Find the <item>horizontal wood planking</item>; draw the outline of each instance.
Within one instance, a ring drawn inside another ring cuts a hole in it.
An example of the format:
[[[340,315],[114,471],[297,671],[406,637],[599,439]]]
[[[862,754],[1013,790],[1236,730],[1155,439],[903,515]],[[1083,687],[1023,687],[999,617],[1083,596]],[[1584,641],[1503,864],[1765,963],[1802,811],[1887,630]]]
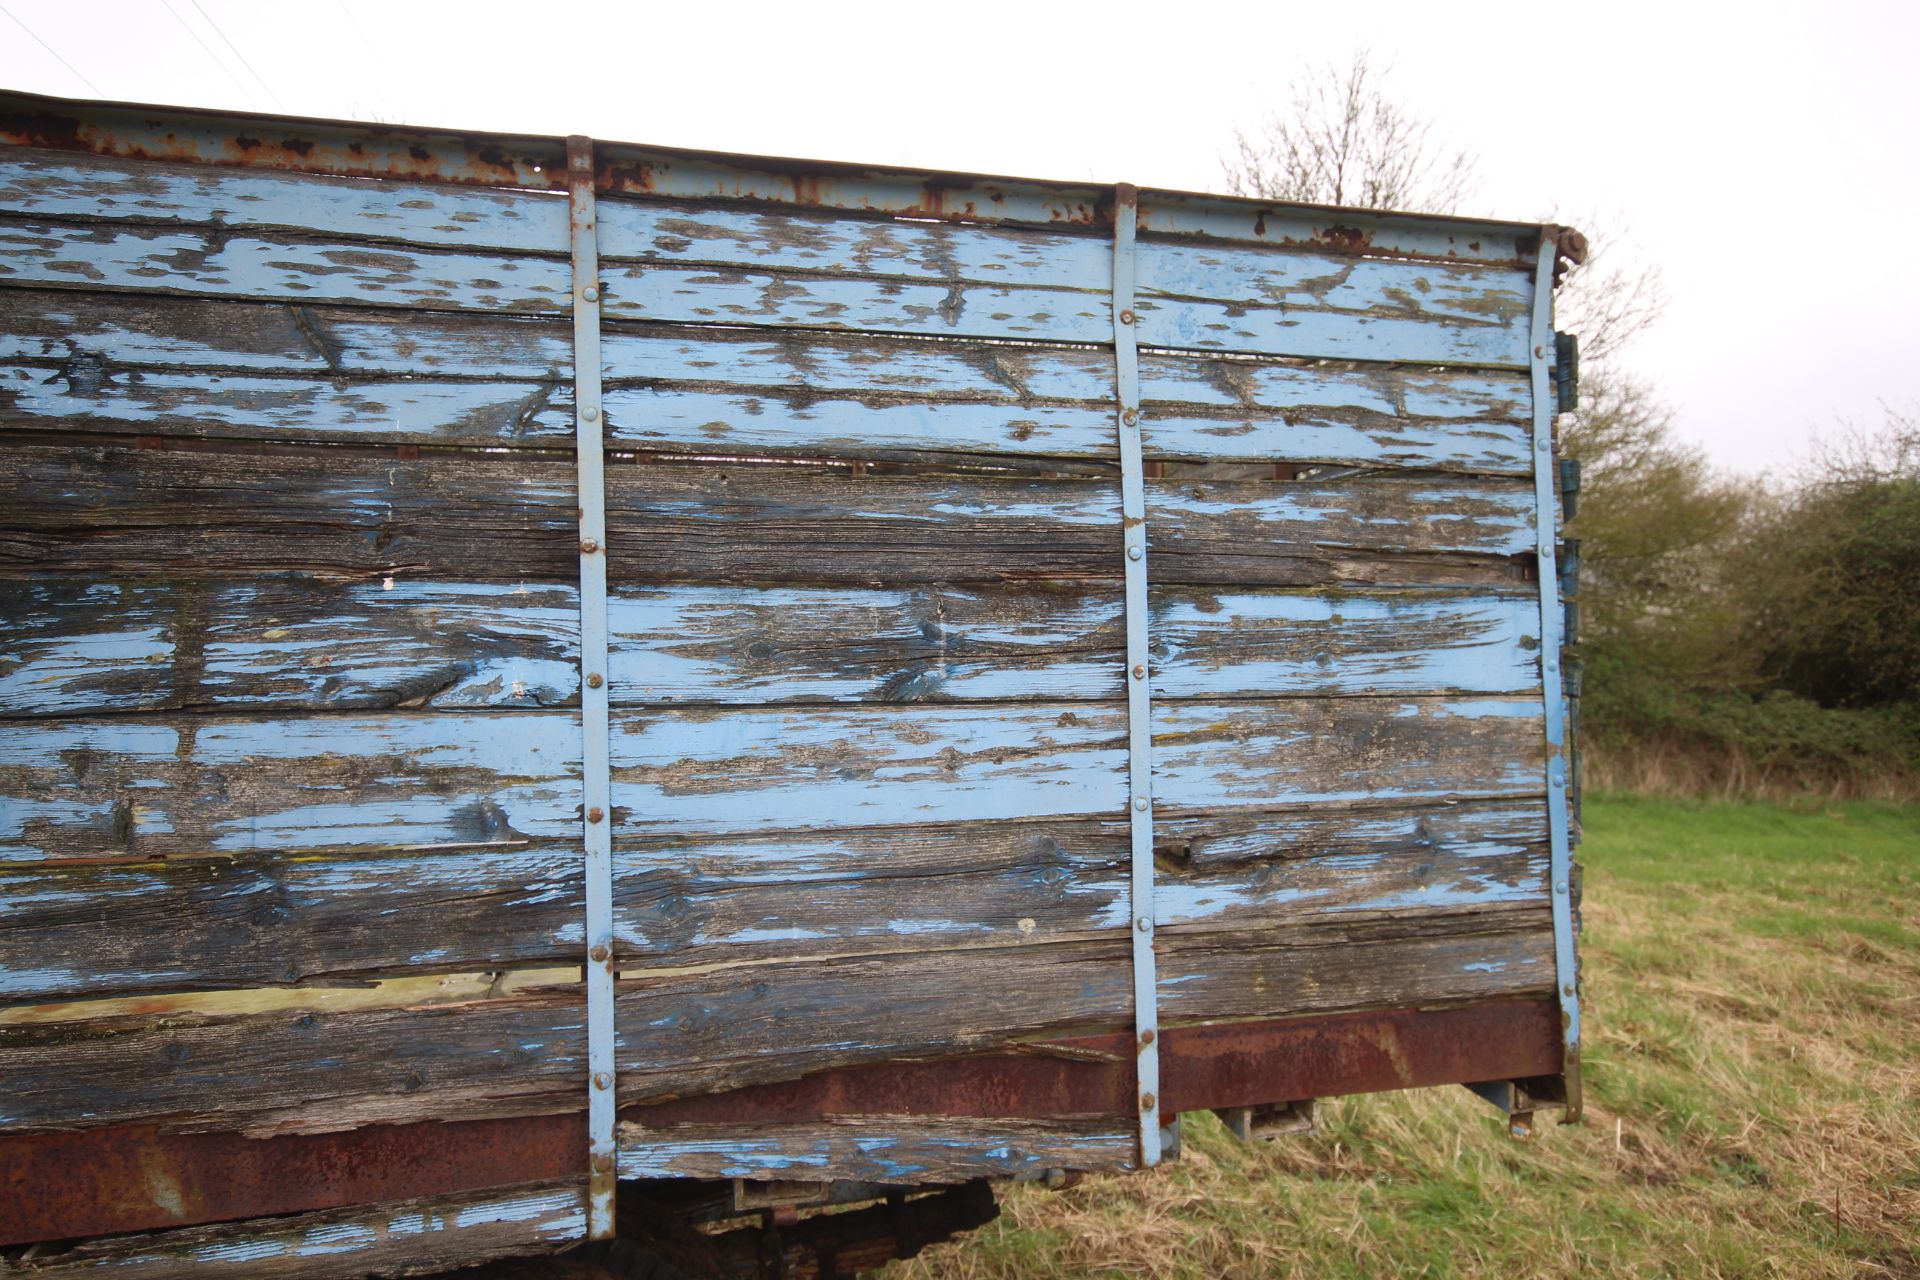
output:
[[[527,233],[557,215],[552,197],[383,184],[363,212],[341,218],[338,207],[359,184],[306,176],[252,175],[230,196],[194,170],[69,157],[46,161],[16,151],[0,168],[14,184],[19,216],[46,220],[0,230],[15,284],[75,283],[227,296],[400,304],[471,310],[552,311],[567,292],[547,259],[452,252],[441,246],[549,247]],[[599,214],[604,308],[610,318],[820,328],[1103,344],[1111,341],[1109,245],[1099,236],[609,198]],[[1142,340],[1149,344],[1289,355],[1525,367],[1528,279],[1512,268],[1168,241],[1142,246]],[[379,249],[244,234],[281,227],[333,236],[342,223],[385,242]],[[100,195],[150,226],[107,223],[69,232],[52,220],[101,214]]]
[[[578,722],[570,712],[450,712],[436,715],[350,714],[283,720],[191,715],[0,723],[0,861],[235,855],[249,852],[501,847],[572,838],[580,819]],[[1110,702],[628,711],[614,716],[611,738],[615,835],[652,837],[1116,814],[1124,807],[1125,712]],[[1365,800],[1496,798],[1537,795],[1545,773],[1538,698],[1407,698],[1162,703],[1154,715],[1157,808],[1165,815]]]
[[[564,189],[563,139],[431,130],[190,112],[156,115],[153,108],[4,94],[6,136],[30,147],[183,164],[421,182],[550,191]],[[905,170],[801,160],[725,156],[596,141],[601,195],[721,200],[733,206],[813,209],[973,223],[1104,228],[1110,222],[1113,187],[950,172]],[[1519,223],[1284,204],[1187,192],[1147,189],[1140,192],[1142,228],[1199,237],[1397,255],[1504,262],[1530,259],[1543,231],[1565,230]]]
[[[410,460],[342,454],[218,455],[98,446],[52,445],[0,451],[0,568],[123,575],[285,572],[567,582],[578,569],[573,464],[439,456]],[[697,465],[614,466],[608,470],[609,572],[614,581],[802,582],[894,585],[1113,577],[1121,557],[1117,491],[1107,481],[956,477],[856,477],[771,465]],[[1147,499],[1157,582],[1330,587],[1356,584],[1520,587],[1533,542],[1532,492],[1518,480],[1358,477],[1290,484],[1150,481]]]
[[[571,445],[570,340],[559,320],[426,314],[35,289],[0,289],[0,424],[24,428],[462,446]],[[615,326],[602,337],[611,441],[652,450],[888,457],[967,455],[1113,458],[1112,357],[1100,351],[844,335]],[[1312,461],[1529,474],[1530,399],[1520,376],[1467,370],[1311,365],[1150,353],[1141,360],[1148,457]]]
[[[250,1017],[189,1016],[171,1012],[85,1021],[0,1027],[0,1072],[10,1085],[0,1102],[0,1129],[15,1131],[70,1129],[144,1120],[186,1130],[241,1130],[260,1136],[292,1132],[322,1132],[422,1119],[465,1119],[577,1109],[587,1068],[584,994],[577,986],[540,998],[479,999],[467,1003],[334,1012],[285,1011]]]
[[[624,1105],[786,1080],[827,1068],[894,1059],[942,1057],[1005,1048],[1041,1035],[1111,1027],[1131,1021],[1131,977],[1125,939],[802,962],[666,974],[624,985],[619,1005],[620,1093]],[[1541,991],[1553,983],[1549,924],[1545,906],[1482,907],[1463,915],[1424,914],[1414,921],[1329,921],[1243,933],[1170,931],[1159,941],[1161,1018],[1173,1022],[1334,1011],[1398,1003],[1435,1004]]]
[[[1157,347],[1212,349],[1269,355],[1313,356],[1519,368],[1528,364],[1532,273],[1516,268],[1476,267],[1147,238],[1138,249],[1140,341]]]
[[[280,575],[228,581],[0,579],[0,717],[164,710],[275,711],[553,707],[578,703],[577,607],[572,587],[398,580],[389,586]],[[1114,699],[1122,695],[1122,636],[1118,593],[1100,589],[715,587],[686,584],[615,589],[609,600],[610,681],[614,705]],[[1396,693],[1522,693],[1538,687],[1537,606],[1520,597],[1426,593],[1308,594],[1159,587],[1150,598],[1155,698]]]
[[[103,993],[173,992],[257,986],[439,968],[565,963],[581,945],[579,853],[568,845],[540,844],[509,850],[380,854],[349,858],[255,856],[126,864],[0,868],[0,1001],[74,1000]],[[1127,927],[1126,830],[1117,820],[975,824],[666,843],[615,851],[614,915],[621,970],[969,946],[1027,944]],[[1437,911],[1544,898],[1544,811],[1537,801],[1234,815],[1176,820],[1164,826],[1156,912],[1163,927],[1286,926],[1321,915]],[[46,1014],[82,1019],[87,1004]],[[471,988],[453,986],[447,998],[471,998]]]
[[[568,250],[566,196],[505,188],[493,190],[400,180],[370,181],[54,153],[32,148],[0,146],[0,203],[13,217],[52,222],[169,224],[251,231],[310,231],[429,247],[471,248],[567,256]]]
[[[362,1277],[408,1275],[474,1265],[490,1260],[553,1253],[586,1238],[587,1193],[584,1176],[577,1181],[519,1185],[429,1198],[82,1241],[68,1249],[17,1262],[0,1261],[0,1276],[124,1275],[133,1280],[195,1280],[208,1276],[274,1277],[289,1280],[358,1280]]]
[[[1137,1132],[1107,1117],[1032,1120],[850,1114],[811,1124],[651,1127],[627,1121],[619,1126],[619,1173],[622,1178],[783,1178],[801,1180],[850,1179],[902,1185],[952,1183],[978,1178],[1035,1178],[1054,1168],[1088,1171],[1123,1171],[1135,1166]]]
[[[584,1053],[583,1011],[576,992],[445,1005],[321,1014],[295,1012],[227,1019],[168,1015],[0,1027],[0,1067],[11,1085],[0,1105],[0,1129],[22,1132],[141,1121],[269,1135],[441,1118],[521,1114],[576,1107]],[[1130,1019],[1131,982],[1124,937],[1100,940],[664,971],[622,982],[616,1017],[622,1103],[656,1101],[784,1080],[839,1066],[1017,1048],[1032,1037],[1112,1028]],[[1528,901],[1406,918],[1327,917],[1280,930],[1168,932],[1161,940],[1161,1014],[1171,1022],[1274,1016],[1407,1004],[1434,1005],[1536,993],[1553,983],[1548,911]]]

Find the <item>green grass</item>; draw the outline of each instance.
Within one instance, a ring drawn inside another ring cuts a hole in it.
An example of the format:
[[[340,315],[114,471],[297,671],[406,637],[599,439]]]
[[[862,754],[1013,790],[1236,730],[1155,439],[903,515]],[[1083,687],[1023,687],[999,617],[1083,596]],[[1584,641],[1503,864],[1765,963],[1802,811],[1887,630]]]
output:
[[[1325,1102],[1320,1133],[1251,1149],[1235,1143],[1209,1115],[1187,1117],[1183,1159],[1146,1175],[1092,1179],[1062,1192],[1012,1188],[999,1223],[888,1272],[893,1280],[1017,1276],[1568,1276],[1920,1276],[1920,808],[1859,803],[1808,807],[1600,797],[1586,805],[1584,969],[1586,1124],[1545,1126],[1531,1143],[1515,1143],[1486,1106],[1459,1088]]]

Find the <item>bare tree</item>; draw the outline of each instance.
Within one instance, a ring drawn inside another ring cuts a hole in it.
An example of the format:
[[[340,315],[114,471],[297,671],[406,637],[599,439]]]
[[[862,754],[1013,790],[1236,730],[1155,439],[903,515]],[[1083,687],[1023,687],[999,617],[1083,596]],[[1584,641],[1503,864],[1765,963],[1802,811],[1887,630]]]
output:
[[[1370,51],[1361,48],[1344,68],[1331,63],[1309,70],[1296,82],[1287,110],[1273,114],[1252,129],[1236,129],[1234,153],[1223,160],[1230,191],[1238,195],[1294,202],[1441,213],[1453,212],[1478,189],[1474,157],[1466,151],[1451,149],[1433,135],[1433,122],[1389,94],[1392,66],[1376,63]]]

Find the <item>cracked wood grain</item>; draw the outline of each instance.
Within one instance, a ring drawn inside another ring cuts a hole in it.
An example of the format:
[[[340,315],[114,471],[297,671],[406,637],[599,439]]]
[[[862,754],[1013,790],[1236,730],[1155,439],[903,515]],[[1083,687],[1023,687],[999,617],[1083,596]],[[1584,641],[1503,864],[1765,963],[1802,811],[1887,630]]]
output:
[[[224,1019],[175,1013],[0,1027],[0,1066],[11,1086],[0,1106],[0,1128],[20,1132],[142,1121],[193,1129],[233,1129],[265,1136],[457,1116],[508,1115],[577,1107],[585,1037],[577,988],[464,1003],[335,1013],[282,1012]],[[1129,1021],[1131,994],[1125,935],[1117,929],[1109,939],[773,962],[623,977],[617,1003],[621,1103],[664,1100],[783,1080],[841,1066],[1011,1049],[1036,1036],[1109,1030]],[[1407,918],[1333,917],[1247,931],[1169,929],[1162,939],[1162,1015],[1170,1022],[1273,1016],[1410,1004],[1442,1004],[1540,992],[1554,981],[1546,907],[1523,901]]]
[[[564,582],[578,571],[572,467],[567,462],[438,456],[408,460],[340,454],[219,455],[97,446],[45,446],[0,450],[0,568],[101,574],[254,573],[287,572]],[[614,466],[608,471],[609,573],[614,581],[914,584],[1116,577],[1120,541],[1117,491],[1108,481],[896,476],[864,478],[775,466]],[[1362,584],[1521,588],[1533,541],[1532,493],[1521,481],[1394,477],[1273,484],[1191,481],[1148,482],[1154,575],[1158,582],[1331,587]]]
[[[22,221],[0,231],[11,252],[1,272],[15,284],[90,284],[221,296],[380,303],[491,311],[553,311],[566,293],[562,263],[525,252],[563,249],[558,200],[532,193],[437,191],[396,182],[353,202],[359,184],[305,175],[250,175],[239,193],[196,169],[74,157],[45,160],[14,150],[0,157],[0,188]],[[605,309],[611,318],[844,329],[1103,344],[1112,338],[1105,293],[1111,248],[1088,234],[696,205],[673,201],[609,199],[600,215]],[[1241,247],[1151,242],[1142,244],[1141,337],[1149,346],[1214,348],[1281,355],[1525,367],[1527,278],[1518,269],[1447,261],[1352,258],[1293,246]],[[336,235],[341,225],[374,243],[312,243],[309,234]]]
[[[577,849],[540,842],[512,849],[288,858],[272,854],[150,862],[0,867],[0,1001],[74,1000],[101,993],[182,992],[571,961],[579,952],[583,903]],[[614,917],[621,969],[1041,942],[1126,927],[1126,827],[1117,821],[1004,822],[625,844],[614,853]],[[1544,897],[1545,831],[1537,803],[1488,802],[1232,814],[1162,822],[1156,910],[1163,927],[1245,928],[1252,922],[1284,926],[1322,915],[1441,911]],[[85,1003],[35,1016],[89,1017]]]
[[[0,579],[0,716],[183,710],[278,713],[399,708],[533,708],[578,705],[577,607],[572,587],[438,582],[352,583],[291,574],[236,579]],[[737,588],[682,585],[616,588],[609,601],[611,695],[615,705],[1115,699],[1122,694],[1123,650],[1118,592],[1090,588]],[[1522,693],[1538,686],[1537,608],[1523,598],[1413,592],[1342,594],[1194,590],[1168,586],[1151,593],[1152,685],[1155,698],[1444,693]]]
[[[238,855],[247,852],[507,847],[574,836],[580,820],[578,722],[569,712],[451,712],[431,715],[347,714],[284,720],[198,715],[0,723],[0,861]],[[610,735],[616,836],[679,836],[1118,814],[1124,805],[1125,711],[1111,702],[621,711]],[[1367,698],[1164,703],[1155,710],[1156,806],[1165,815],[1364,801],[1522,797],[1541,793],[1544,766],[1538,698]]]
[[[562,320],[30,289],[0,289],[0,425],[38,429],[181,434],[232,438],[523,446],[570,445],[570,344]],[[1112,458],[1111,357],[1097,351],[851,335],[614,324],[602,337],[610,440],[636,448],[908,459],[947,456]],[[1142,359],[1145,454],[1150,458],[1285,460],[1529,474],[1530,397],[1520,375],[1452,369],[1242,360],[1147,352]]]

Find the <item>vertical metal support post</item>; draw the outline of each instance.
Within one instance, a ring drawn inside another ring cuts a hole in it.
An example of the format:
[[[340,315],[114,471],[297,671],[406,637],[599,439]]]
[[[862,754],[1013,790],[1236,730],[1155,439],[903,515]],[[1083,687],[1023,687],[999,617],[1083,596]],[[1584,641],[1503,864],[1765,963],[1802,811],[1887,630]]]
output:
[[[614,1023],[614,971],[611,899],[611,792],[609,758],[607,594],[601,339],[594,153],[590,138],[568,138],[569,185],[580,564],[580,644],[587,1023],[588,1029],[589,1204],[588,1238],[603,1239],[614,1235],[616,1173]]]
[[[1533,468],[1535,482],[1542,683],[1546,744],[1546,780],[1550,841],[1550,883],[1557,993],[1562,1014],[1567,1101],[1564,1116],[1568,1124],[1579,1119],[1581,1111],[1578,976],[1572,913],[1572,875],[1569,809],[1570,774],[1562,656],[1563,634],[1557,558],[1558,520],[1552,431],[1557,405],[1551,374],[1555,349],[1552,325],[1553,275],[1558,252],[1554,229],[1543,228],[1539,246],[1531,320],[1531,371]]]
[[[1129,812],[1131,827],[1130,903],[1140,1157],[1142,1168],[1161,1161],[1162,1133],[1159,1080],[1151,763],[1151,724],[1147,549],[1135,302],[1137,189],[1123,183],[1116,188],[1112,302],[1116,367],[1116,411],[1121,473],[1129,743]]]

